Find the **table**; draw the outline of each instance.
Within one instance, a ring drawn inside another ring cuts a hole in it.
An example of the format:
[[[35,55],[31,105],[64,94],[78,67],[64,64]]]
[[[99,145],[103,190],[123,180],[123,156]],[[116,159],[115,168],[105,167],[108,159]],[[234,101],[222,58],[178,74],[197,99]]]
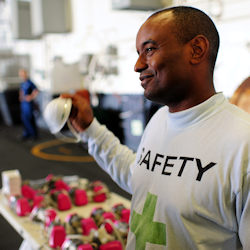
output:
[[[7,201],[3,194],[0,191],[0,211],[3,216],[14,229],[21,235],[23,239],[28,241],[30,245],[34,249],[52,249],[48,245],[45,237],[45,233],[43,227],[40,223],[33,222],[28,216],[24,217],[20,217],[15,214],[8,206]],[[110,211],[112,206],[118,203],[122,203],[126,208],[130,208],[130,201],[115,193],[110,192],[110,198],[104,202],[98,203],[88,203],[87,205],[79,207],[73,206],[70,210],[64,211],[59,211],[58,214],[59,218],[63,221],[69,213],[76,213],[84,217],[89,217],[91,212],[94,207],[103,207],[104,210]]]

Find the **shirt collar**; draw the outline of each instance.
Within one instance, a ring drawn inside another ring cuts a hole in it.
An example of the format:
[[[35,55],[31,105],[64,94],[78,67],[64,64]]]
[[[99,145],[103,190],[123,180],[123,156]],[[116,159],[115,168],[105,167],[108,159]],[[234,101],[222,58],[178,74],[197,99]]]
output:
[[[168,122],[169,126],[170,126],[177,129],[177,128],[181,128],[185,127],[190,126],[197,123],[198,122],[207,118],[216,112],[216,107],[220,106],[222,103],[226,101],[226,99],[222,93],[217,93],[205,101],[193,107],[186,110],[181,111],[172,113],[168,112]]]

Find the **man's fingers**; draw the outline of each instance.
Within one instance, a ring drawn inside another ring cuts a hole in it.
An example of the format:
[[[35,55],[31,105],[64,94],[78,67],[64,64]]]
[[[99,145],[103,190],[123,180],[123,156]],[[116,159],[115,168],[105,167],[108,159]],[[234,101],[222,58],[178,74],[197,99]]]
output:
[[[78,108],[73,105],[72,106],[70,114],[70,117],[75,118],[76,117],[78,112]]]
[[[60,97],[65,98],[71,98],[72,100],[73,96],[74,95],[66,93],[62,93],[60,96]]]
[[[65,93],[63,93],[59,96],[62,98],[70,98],[72,101],[73,106],[77,106],[78,102],[78,97],[76,95]]]

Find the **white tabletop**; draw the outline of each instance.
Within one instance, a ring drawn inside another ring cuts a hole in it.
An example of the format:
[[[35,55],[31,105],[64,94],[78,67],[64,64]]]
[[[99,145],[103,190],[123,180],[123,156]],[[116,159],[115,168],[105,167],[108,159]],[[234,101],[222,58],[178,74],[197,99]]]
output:
[[[5,198],[1,192],[0,194],[0,211],[3,216],[8,222],[24,239],[28,241],[34,249],[50,249],[48,246],[46,237],[42,223],[37,223],[31,220],[29,216],[23,217],[17,216],[9,207]],[[73,206],[70,210],[64,211],[58,211],[58,216],[63,222],[67,215],[71,213],[76,213],[83,217],[89,217],[91,212],[93,208],[98,207],[102,207],[104,210],[109,211],[111,210],[112,206],[118,203],[122,203],[126,208],[130,208],[130,201],[124,198],[119,195],[114,193],[110,193],[110,198],[104,202],[98,203],[88,203],[87,205],[79,207]]]

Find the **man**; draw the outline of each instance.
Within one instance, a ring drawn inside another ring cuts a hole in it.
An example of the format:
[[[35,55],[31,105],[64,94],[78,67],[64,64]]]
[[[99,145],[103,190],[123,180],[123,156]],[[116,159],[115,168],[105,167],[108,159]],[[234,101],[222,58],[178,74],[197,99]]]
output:
[[[37,138],[37,131],[34,114],[34,101],[38,94],[38,90],[35,84],[29,79],[27,71],[24,69],[20,69],[19,72],[19,76],[23,81],[21,84],[19,94],[19,99],[21,107],[21,118],[23,125],[23,129],[22,140],[30,139],[34,139],[33,140]]]
[[[137,32],[136,44],[138,59],[135,65],[135,71],[140,73],[141,84],[144,89],[144,95],[152,101],[165,105],[152,117],[145,130],[136,155],[125,146],[121,145],[117,138],[94,118],[90,107],[84,99],[77,95],[62,95],[73,99],[73,108],[70,120],[73,125],[81,134],[83,140],[88,142],[89,153],[94,156],[99,165],[124,189],[132,194],[130,230],[126,249],[225,249],[250,249],[250,194],[250,118],[248,114],[228,102],[222,93],[215,93],[213,81],[213,73],[219,45],[219,36],[214,24],[205,13],[190,7],[174,7],[157,12],[149,17]]]

